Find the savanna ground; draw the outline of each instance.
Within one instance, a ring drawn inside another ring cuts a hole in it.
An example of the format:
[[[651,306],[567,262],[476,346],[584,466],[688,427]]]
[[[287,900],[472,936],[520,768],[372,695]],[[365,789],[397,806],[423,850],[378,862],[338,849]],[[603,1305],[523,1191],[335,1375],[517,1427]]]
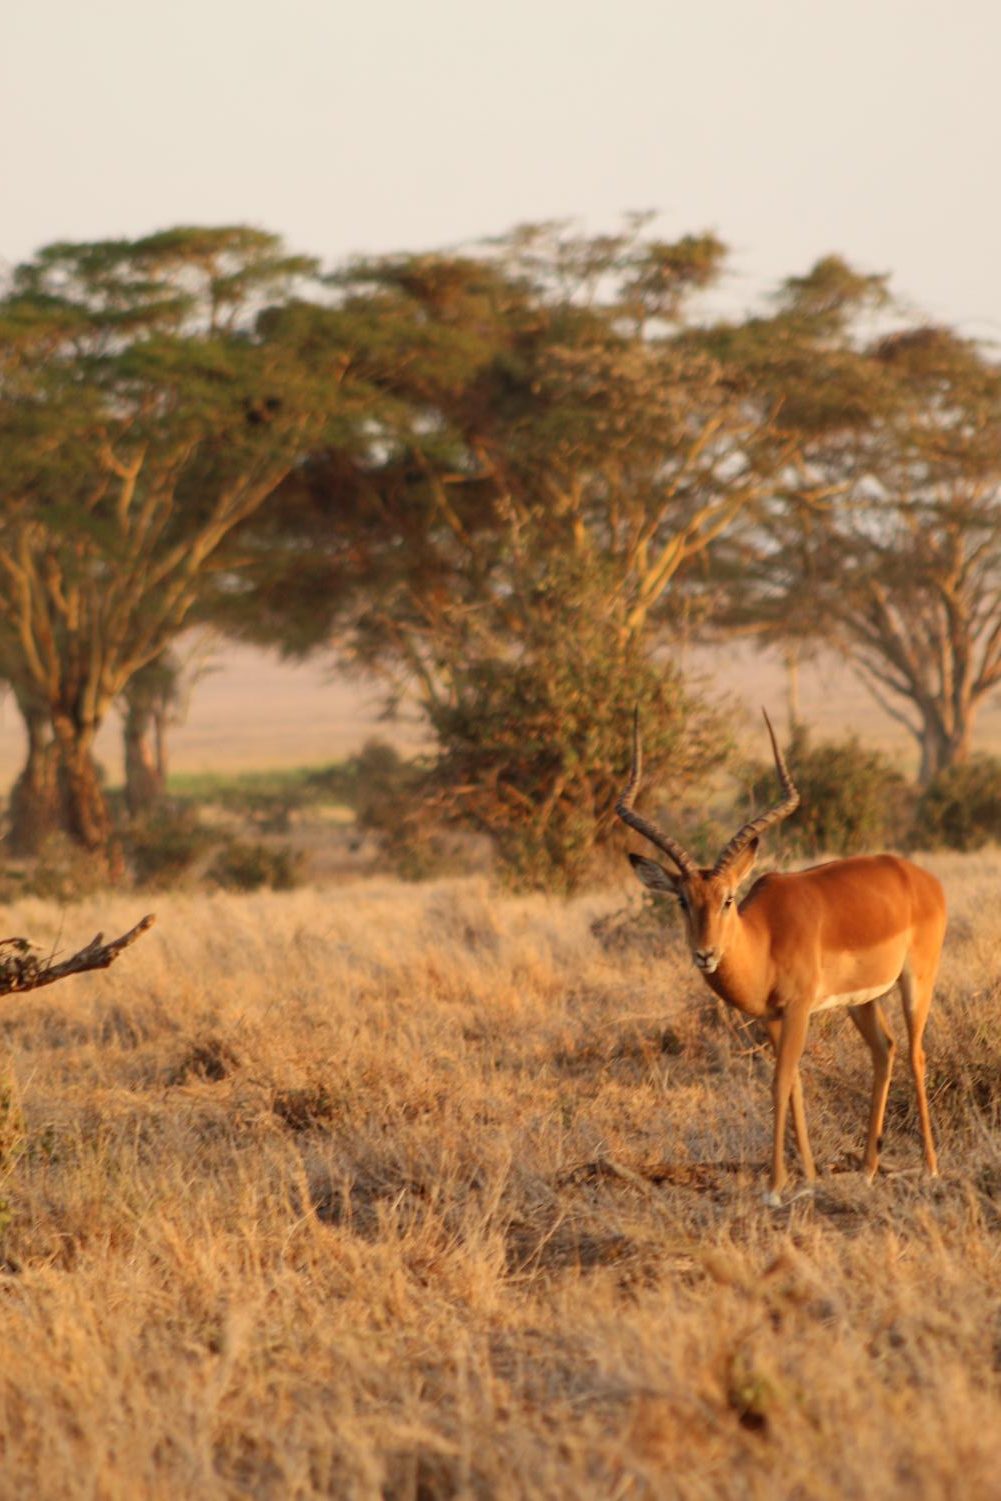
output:
[[[890,1099],[883,1175],[870,1189],[857,1171],[869,1090],[868,1054],[843,1014],[816,1020],[805,1065],[808,1112],[822,1175],[817,1191],[773,1212],[760,1202],[769,1131],[769,1065],[752,1034],[732,1022],[686,963],[676,927],[624,923],[613,915],[639,888],[569,902],[499,895],[477,880],[412,886],[376,879],[285,893],[162,896],[156,928],[110,970],[3,1002],[1,1337],[3,1348],[0,1495],[12,1497],[752,1497],[997,1496],[1001,1469],[1001,1191],[998,855],[930,860],[946,884],[953,916],[928,1039],[930,1088],[943,1172],[936,1182],[922,1177],[911,1081],[899,1058]],[[66,909],[32,898],[5,912],[5,929],[69,947],[139,917],[139,899],[120,895]]]

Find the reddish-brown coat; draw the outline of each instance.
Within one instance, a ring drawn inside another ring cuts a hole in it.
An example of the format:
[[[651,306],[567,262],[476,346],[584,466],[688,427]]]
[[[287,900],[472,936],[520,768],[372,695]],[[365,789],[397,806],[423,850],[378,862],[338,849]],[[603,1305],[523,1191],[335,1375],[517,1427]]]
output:
[[[872,1053],[874,1074],[865,1166],[870,1178],[876,1171],[894,1047],[879,1001],[896,984],[900,984],[927,1168],[935,1174],[937,1163],[924,1082],[923,1037],[946,926],[946,905],[941,886],[933,876],[900,857],[885,854],[837,860],[802,871],[762,877],[738,907],[735,893],[754,865],[760,835],[795,811],[800,799],[766,715],[782,796],[770,809],[746,822],[726,845],[712,869],[699,869],[678,841],[634,811],[642,764],[638,716],[634,717],[633,760],[630,777],[615,807],[621,819],[670,857],[677,872],[636,854],[629,857],[640,880],[655,890],[673,893],[684,910],[687,937],[694,961],[710,988],[729,1004],[764,1023],[775,1050],[773,1158],[769,1202],[775,1204],[786,1177],[783,1142],[789,1106],[807,1178],[814,1178],[798,1067],[813,1011],[844,1005]]]
[[[754,863],[756,839],[723,870],[694,868],[675,874],[649,859],[630,856],[640,880],[655,889],[675,894],[683,906],[689,947],[707,985],[728,1004],[764,1022],[775,1049],[773,1164],[769,1200],[774,1203],[786,1179],[783,1144],[789,1106],[807,1178],[814,1177],[798,1068],[811,1013],[835,1005],[846,1007],[872,1053],[875,1078],[864,1167],[871,1177],[876,1171],[894,1044],[878,1003],[897,983],[901,990],[927,1168],[938,1171],[924,1082],[923,1035],[946,927],[946,901],[937,878],[902,857],[886,854],[836,860],[801,871],[763,875],[738,907],[734,893]]]
[[[808,999],[812,1010],[834,995],[881,986],[885,993],[897,982],[912,952],[923,969],[931,961],[936,967],[946,924],[945,897],[936,877],[900,856],[884,854],[837,860],[796,872],[764,874],[738,907],[739,931],[732,935],[717,971],[705,977],[717,995],[749,1014],[759,1016]]]

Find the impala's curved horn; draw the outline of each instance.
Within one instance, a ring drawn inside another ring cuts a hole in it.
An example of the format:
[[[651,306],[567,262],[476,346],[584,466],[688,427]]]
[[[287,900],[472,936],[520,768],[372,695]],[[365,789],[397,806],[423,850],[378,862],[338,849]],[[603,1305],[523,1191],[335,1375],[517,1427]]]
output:
[[[632,765],[629,780],[615,804],[615,811],[618,817],[657,847],[672,860],[682,874],[690,876],[696,873],[697,868],[695,863],[682,846],[663,831],[633,811],[632,805],[640,783],[642,768],[642,758],[639,725],[639,707],[634,709],[633,724],[633,750]]]
[[[763,813],[743,825],[732,838],[720,854],[714,868],[714,875],[721,875],[746,847],[769,828],[789,816],[799,805],[800,797],[785,762],[767,712],[762,709],[770,737],[777,771],[783,794],[782,799]]]

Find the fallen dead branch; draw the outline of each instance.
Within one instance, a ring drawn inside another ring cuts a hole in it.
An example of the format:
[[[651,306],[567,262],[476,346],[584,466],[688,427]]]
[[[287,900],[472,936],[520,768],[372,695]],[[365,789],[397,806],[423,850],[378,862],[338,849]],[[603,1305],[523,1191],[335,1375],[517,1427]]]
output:
[[[0,995],[31,990],[48,985],[74,974],[109,967],[119,955],[153,925],[156,916],[152,914],[146,916],[129,931],[105,945],[102,933],[98,933],[90,943],[67,959],[57,962],[45,958],[43,952],[24,938],[16,937],[0,940]]]
[[[578,1164],[560,1174],[556,1181],[562,1186],[596,1181],[605,1178],[616,1178],[649,1192],[653,1186],[666,1184],[702,1192],[719,1189],[723,1175],[739,1174],[747,1170],[748,1164],[739,1160],[726,1160],[713,1163],[687,1162],[651,1162],[632,1168],[608,1155],[594,1160]]]

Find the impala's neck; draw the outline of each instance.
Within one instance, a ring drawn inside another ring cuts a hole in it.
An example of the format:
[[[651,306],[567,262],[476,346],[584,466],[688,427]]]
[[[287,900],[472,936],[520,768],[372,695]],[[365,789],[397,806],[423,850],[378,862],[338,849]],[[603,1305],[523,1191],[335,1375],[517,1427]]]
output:
[[[759,920],[753,901],[753,888],[730,926],[726,947],[717,969],[712,974],[704,974],[705,980],[717,995],[729,1004],[751,1016],[762,1016],[769,1008],[769,1000],[773,987],[773,979],[768,926]]]

